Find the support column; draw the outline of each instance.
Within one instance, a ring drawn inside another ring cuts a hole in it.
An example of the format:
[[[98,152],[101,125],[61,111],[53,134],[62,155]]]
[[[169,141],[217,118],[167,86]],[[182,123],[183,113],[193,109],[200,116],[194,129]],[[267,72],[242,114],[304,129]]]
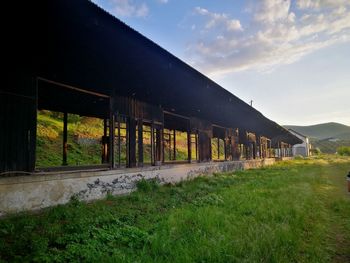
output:
[[[207,162],[211,160],[211,138],[208,134],[207,131],[199,131],[198,135],[199,157],[199,161],[202,162]]]
[[[236,156],[237,158],[236,153],[236,147],[239,145],[235,145],[235,139],[233,135],[231,137],[230,135],[229,141],[229,145],[230,157],[231,155],[230,160],[232,160],[230,161],[235,160]]]
[[[253,153],[253,159],[256,159],[256,155],[257,151],[256,141],[252,143]]]
[[[191,155],[192,151],[191,147],[192,149],[191,140],[191,133],[189,129],[187,132],[187,142],[188,158],[188,162],[191,163],[192,156]]]
[[[154,165],[155,165],[155,147],[154,143],[155,145],[154,130],[154,126],[152,122],[151,127],[151,164]]]
[[[280,142],[279,145],[279,156],[277,157],[282,158],[282,146]]]
[[[63,152],[62,165],[65,166],[67,165],[67,152],[68,146],[67,142],[68,132],[67,127],[68,117],[68,113],[66,112],[64,112],[63,123]]]
[[[155,164],[157,165],[161,165],[162,159],[162,148],[163,142],[162,137],[163,139],[163,133],[161,128],[156,128],[156,160]]]
[[[144,163],[143,156],[143,122],[140,118],[138,121],[138,162],[139,166],[143,166],[143,161]]]
[[[176,160],[176,130],[173,130],[173,148],[174,146],[173,151],[173,160]]]
[[[118,144],[118,150],[117,148],[118,154],[118,167],[122,166],[121,165],[121,126],[120,128],[121,124],[120,116],[118,114],[117,120],[117,124],[118,136],[117,140]],[[114,155],[114,150],[113,153]],[[115,163],[114,161],[113,163]]]
[[[102,140],[102,158],[101,162],[104,163],[108,163],[108,150],[107,129],[108,131],[107,119],[103,119],[104,129]]]
[[[37,108],[37,79],[31,76],[13,72],[5,75],[5,82],[2,83],[0,90],[0,172],[11,171],[23,171],[32,172],[35,168],[36,142]]]
[[[217,138],[217,148],[218,154],[217,157],[219,161],[220,159],[220,140],[221,139]]]
[[[112,170],[115,166],[114,155],[114,147],[115,129],[115,119],[114,115],[112,111],[110,111],[109,124],[109,161],[109,165]],[[118,134],[120,135],[120,134],[120,129]],[[119,140],[120,138],[120,136],[119,135]],[[118,128],[119,130],[119,125]],[[120,164],[119,161],[118,163]],[[119,148],[120,150],[120,147]],[[120,157],[120,154],[119,155]]]
[[[128,167],[136,167],[136,120],[132,118],[129,118],[128,121],[128,139],[129,137],[128,144]]]
[[[258,137],[259,146],[258,144],[259,154],[259,158],[261,159],[265,158],[264,153],[264,146],[262,142],[262,138],[263,137],[259,136]]]

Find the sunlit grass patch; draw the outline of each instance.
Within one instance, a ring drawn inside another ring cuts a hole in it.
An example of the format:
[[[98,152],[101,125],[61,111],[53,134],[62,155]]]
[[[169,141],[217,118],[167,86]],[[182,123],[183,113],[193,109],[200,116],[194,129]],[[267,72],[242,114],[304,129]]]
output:
[[[137,262],[340,262],[348,262],[350,253],[350,197],[346,190],[345,176],[350,167],[350,158],[325,156],[314,158],[306,158],[279,163],[273,166],[260,169],[219,174],[209,177],[202,177],[175,185],[159,186],[155,180],[141,181],[138,185],[139,190],[130,195],[117,197],[109,195],[106,199],[86,204],[73,199],[71,203],[44,210],[42,213],[32,215],[27,213],[0,220],[0,260],[23,262],[32,261]]]

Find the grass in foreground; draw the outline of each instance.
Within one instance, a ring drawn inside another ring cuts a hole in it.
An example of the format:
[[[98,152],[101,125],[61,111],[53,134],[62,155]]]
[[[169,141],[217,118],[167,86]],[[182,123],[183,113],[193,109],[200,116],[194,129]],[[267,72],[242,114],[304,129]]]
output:
[[[212,177],[204,177],[172,186],[159,186],[153,182],[140,182],[138,191],[128,196],[116,197],[109,196],[108,199],[88,204],[73,201],[69,204],[48,209],[39,214],[23,214],[0,220],[0,261],[22,262],[29,261],[68,262],[66,261],[103,262],[345,262],[350,262],[350,197],[346,191],[345,176],[350,167],[350,158],[327,157],[308,160],[297,160],[281,163],[269,168],[216,175]]]

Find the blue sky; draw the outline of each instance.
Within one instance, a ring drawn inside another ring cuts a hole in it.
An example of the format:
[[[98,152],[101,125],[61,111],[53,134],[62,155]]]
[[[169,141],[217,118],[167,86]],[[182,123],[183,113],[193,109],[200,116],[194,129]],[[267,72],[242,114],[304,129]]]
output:
[[[215,81],[246,102],[253,100],[253,106],[269,118],[281,124],[307,125],[328,122],[339,122],[350,126],[350,0],[223,0],[218,1],[208,0],[94,0],[94,2],[138,31]]]

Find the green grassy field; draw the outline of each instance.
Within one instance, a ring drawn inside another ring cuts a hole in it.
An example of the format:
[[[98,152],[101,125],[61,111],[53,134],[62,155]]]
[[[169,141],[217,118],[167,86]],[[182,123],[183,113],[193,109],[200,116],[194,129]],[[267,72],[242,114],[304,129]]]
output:
[[[350,196],[347,192],[345,177],[350,168],[350,157],[325,156],[308,160],[302,159],[280,163],[268,168],[215,175],[211,177],[203,177],[173,186],[159,186],[154,182],[141,181],[138,185],[139,190],[127,196],[116,197],[110,196],[103,200],[87,204],[73,200],[67,205],[51,208],[35,214],[21,214],[0,220],[0,261],[19,262],[35,261],[44,262],[219,262],[350,262]]]

